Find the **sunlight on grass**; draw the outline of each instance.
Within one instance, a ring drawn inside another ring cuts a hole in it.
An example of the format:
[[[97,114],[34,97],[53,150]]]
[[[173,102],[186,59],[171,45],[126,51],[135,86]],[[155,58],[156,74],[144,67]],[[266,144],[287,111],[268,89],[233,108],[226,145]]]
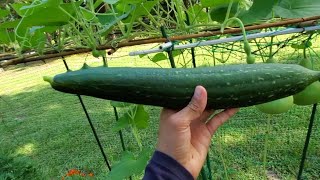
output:
[[[61,108],[63,106],[60,104],[50,104],[47,108],[48,110],[52,110]]]
[[[24,145],[23,146],[18,148],[16,152],[17,155],[31,155],[35,150],[35,145],[32,143],[28,143]]]
[[[238,142],[242,142],[246,140],[246,137],[245,139],[244,134],[237,134],[231,135],[225,134],[223,138],[224,143],[229,144],[233,144]]]

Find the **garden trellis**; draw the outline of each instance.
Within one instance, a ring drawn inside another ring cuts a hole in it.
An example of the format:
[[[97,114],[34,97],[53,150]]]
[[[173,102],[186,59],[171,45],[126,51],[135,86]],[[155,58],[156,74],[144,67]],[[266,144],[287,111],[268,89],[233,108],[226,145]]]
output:
[[[113,62],[112,58],[122,49],[130,46],[152,44],[146,48],[154,47],[150,50],[137,50],[129,52],[123,57],[138,55],[142,58],[148,59],[158,67],[163,62],[168,61],[171,68],[195,68],[201,65],[200,54],[205,52],[207,56],[214,59],[214,66],[217,60],[223,63],[241,54],[240,60],[245,58],[243,54],[255,56],[256,61],[265,62],[285,48],[292,48],[295,52],[303,51],[305,57],[308,50],[319,58],[318,54],[313,50],[311,41],[318,37],[320,27],[318,23],[320,6],[319,2],[311,0],[300,1],[292,0],[268,1],[259,0],[197,1],[168,0],[160,1],[156,0],[150,1],[140,0],[129,2],[120,0],[110,1],[87,1],[87,5],[81,1],[68,1],[51,0],[47,1],[35,1],[23,4],[14,3],[6,6],[0,10],[0,43],[4,55],[0,55],[0,67],[5,69],[21,63],[26,63],[34,61],[45,61],[50,58],[61,58],[68,72],[70,68],[66,56],[91,52],[93,56],[98,57],[100,65],[107,66]],[[113,166],[109,154],[105,152],[103,140],[100,139],[97,129],[94,125],[93,116],[87,108],[82,96],[76,95],[87,119],[104,161],[109,171],[108,177],[127,178],[132,179],[134,175],[139,175],[145,166],[149,152],[145,152],[139,131],[146,128],[149,117],[145,107],[141,105],[132,105],[111,101],[112,111],[116,120],[114,131],[118,133],[122,149],[125,153],[128,149],[123,132],[127,127],[132,132],[132,136],[138,146],[138,158],[127,154],[123,160]],[[314,104],[304,145],[299,169],[297,173],[297,179],[302,179],[302,175],[306,158],[312,130],[314,126],[317,104]],[[200,176],[205,179],[213,179],[216,166],[212,164],[213,158],[211,152],[207,158],[206,164]],[[118,168],[129,161],[139,168],[132,170]],[[228,19],[237,18],[247,26],[241,28],[237,22],[227,23]],[[251,48],[255,46],[249,51],[243,48],[242,41],[250,41]],[[224,178],[228,178],[228,168],[224,166],[225,173]],[[125,109],[124,115],[118,112]],[[281,39],[275,39],[282,34]],[[266,37],[272,37],[269,42]],[[218,53],[222,58],[216,57]],[[45,8],[47,13],[42,13]],[[311,6],[301,6],[307,4]],[[240,35],[245,30],[245,34]],[[122,174],[117,177],[117,173]]]

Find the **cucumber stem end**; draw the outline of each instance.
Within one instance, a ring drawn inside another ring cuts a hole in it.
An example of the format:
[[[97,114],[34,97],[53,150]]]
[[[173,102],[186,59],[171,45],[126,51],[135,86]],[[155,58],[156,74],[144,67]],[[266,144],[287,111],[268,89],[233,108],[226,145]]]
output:
[[[53,77],[45,76],[44,75],[43,80],[50,83],[51,85],[53,82]]]

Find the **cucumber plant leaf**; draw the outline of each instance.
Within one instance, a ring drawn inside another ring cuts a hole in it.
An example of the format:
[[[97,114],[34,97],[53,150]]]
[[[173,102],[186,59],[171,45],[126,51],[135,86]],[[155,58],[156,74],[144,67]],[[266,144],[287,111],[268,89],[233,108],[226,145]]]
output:
[[[223,23],[226,17],[227,11],[228,13],[228,8],[229,4],[224,4],[222,5],[211,7],[210,12],[210,16],[212,21],[217,21],[215,22]],[[233,3],[231,7],[230,15],[229,16],[230,18],[235,16],[237,14],[238,10],[238,3]]]
[[[149,115],[145,110],[143,105],[137,105],[136,111],[133,121],[135,126],[139,129],[144,129],[148,127]]]
[[[290,46],[294,49],[303,49],[308,48],[312,46],[312,42],[308,41],[309,42],[305,43],[304,42],[300,44],[293,44]]]
[[[82,14],[85,20],[89,22],[99,22],[98,17],[97,19],[96,14],[91,11],[87,10],[86,8],[80,7],[80,11]]]
[[[116,132],[128,127],[130,124],[130,115],[129,117],[128,113],[126,113],[121,117],[119,118],[115,125],[112,129],[115,133]]]
[[[23,17],[25,13],[26,12],[20,9],[25,6],[29,6],[31,4],[27,3],[13,3],[11,6],[17,14],[21,17]]]
[[[157,62],[168,59],[166,55],[163,53],[158,53],[152,57],[151,60],[153,62]]]
[[[239,17],[243,22],[245,24],[250,24],[267,17],[271,12],[272,12],[273,8],[277,2],[277,0],[254,0],[252,5],[249,10],[242,13]]]
[[[202,7],[212,7],[224,5],[228,6],[228,4],[229,4],[231,0],[200,0]],[[241,1],[244,1],[242,0],[233,0],[233,3],[237,3]]]
[[[124,102],[116,101],[110,101],[110,105],[114,107],[121,107],[119,108],[123,107],[127,107],[133,104]]]
[[[33,3],[29,5],[24,6],[20,8],[20,11],[25,14],[28,10],[31,14],[32,12],[33,11],[38,10],[38,11],[42,9],[42,10],[45,9],[52,7],[55,7],[60,5],[61,4],[61,0],[47,0],[43,1],[39,1],[41,2],[38,4]]]
[[[11,13],[7,10],[4,10],[0,9],[0,18],[3,18],[10,14]]]
[[[149,1],[144,1],[142,4],[142,0],[138,0],[137,2],[131,1],[130,2],[124,1],[120,3],[116,6],[118,10],[122,12],[126,12],[133,8],[133,10],[130,14],[129,17],[123,20],[124,23],[129,23],[135,20],[140,17],[148,15],[152,8],[157,4],[159,0]]]
[[[208,20],[208,16],[206,12],[204,10],[203,12],[203,7],[198,4],[196,4],[194,5],[189,7],[187,11],[188,14],[190,19],[190,24],[194,24],[196,22],[207,22]]]
[[[143,149],[139,154],[138,156],[134,156],[134,154],[128,151],[124,152],[123,153],[121,158],[120,161],[113,166],[111,171],[108,174],[106,178],[108,179],[117,180],[122,180],[128,178],[129,176],[141,174],[145,168],[146,167],[152,152],[150,149]]]
[[[144,129],[148,127],[149,115],[145,110],[143,105],[136,105],[132,107],[122,116],[121,116],[112,129],[114,131],[118,131],[127,127],[130,125],[133,126],[138,129]]]
[[[158,62],[163,60],[167,60],[168,58],[166,54],[162,52],[155,54],[151,59],[152,62]],[[175,57],[181,55],[183,52],[183,50],[174,50],[172,53],[173,57]],[[141,55],[140,58],[144,57],[146,55]]]
[[[38,8],[38,6],[34,7],[27,6],[29,8],[27,9],[23,8],[26,6],[22,6],[20,4],[13,6],[17,13],[23,17],[20,21],[19,26],[31,27],[34,26],[61,26],[66,24],[70,21],[71,17],[69,15],[74,16],[76,9],[77,11],[81,3],[78,3],[82,1],[77,2],[73,3],[75,4],[69,3],[60,4],[60,6],[48,6],[40,4]],[[44,6],[46,10],[44,12],[43,10]],[[67,12],[68,14],[65,13]]]
[[[118,2],[120,1],[118,0],[104,0],[102,1],[108,4],[111,4],[112,5],[117,3]]]
[[[274,7],[275,14],[283,18],[301,18],[305,17],[314,16],[320,15],[320,10],[319,12],[320,6],[320,1],[318,0],[279,0],[279,4]]]
[[[128,17],[130,13],[131,13],[133,9],[131,9],[126,12],[126,13],[119,15],[118,14],[118,13],[113,14],[112,12],[103,14],[97,14],[97,17],[99,21],[103,26],[103,29],[98,33],[102,34],[105,33],[111,29],[111,27],[112,27],[118,23],[122,20]]]
[[[10,43],[14,41],[14,36],[15,36],[14,32],[10,32],[5,29],[0,29],[0,43],[9,45]]]

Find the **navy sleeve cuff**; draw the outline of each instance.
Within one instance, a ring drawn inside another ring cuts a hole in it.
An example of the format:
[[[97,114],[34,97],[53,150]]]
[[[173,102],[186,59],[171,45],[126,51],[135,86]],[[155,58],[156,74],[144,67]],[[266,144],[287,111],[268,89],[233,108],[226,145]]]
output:
[[[188,171],[180,164],[174,159],[171,157],[159,151],[155,151],[152,158],[151,159],[145,170],[144,180],[192,180],[194,179],[190,172]]]

